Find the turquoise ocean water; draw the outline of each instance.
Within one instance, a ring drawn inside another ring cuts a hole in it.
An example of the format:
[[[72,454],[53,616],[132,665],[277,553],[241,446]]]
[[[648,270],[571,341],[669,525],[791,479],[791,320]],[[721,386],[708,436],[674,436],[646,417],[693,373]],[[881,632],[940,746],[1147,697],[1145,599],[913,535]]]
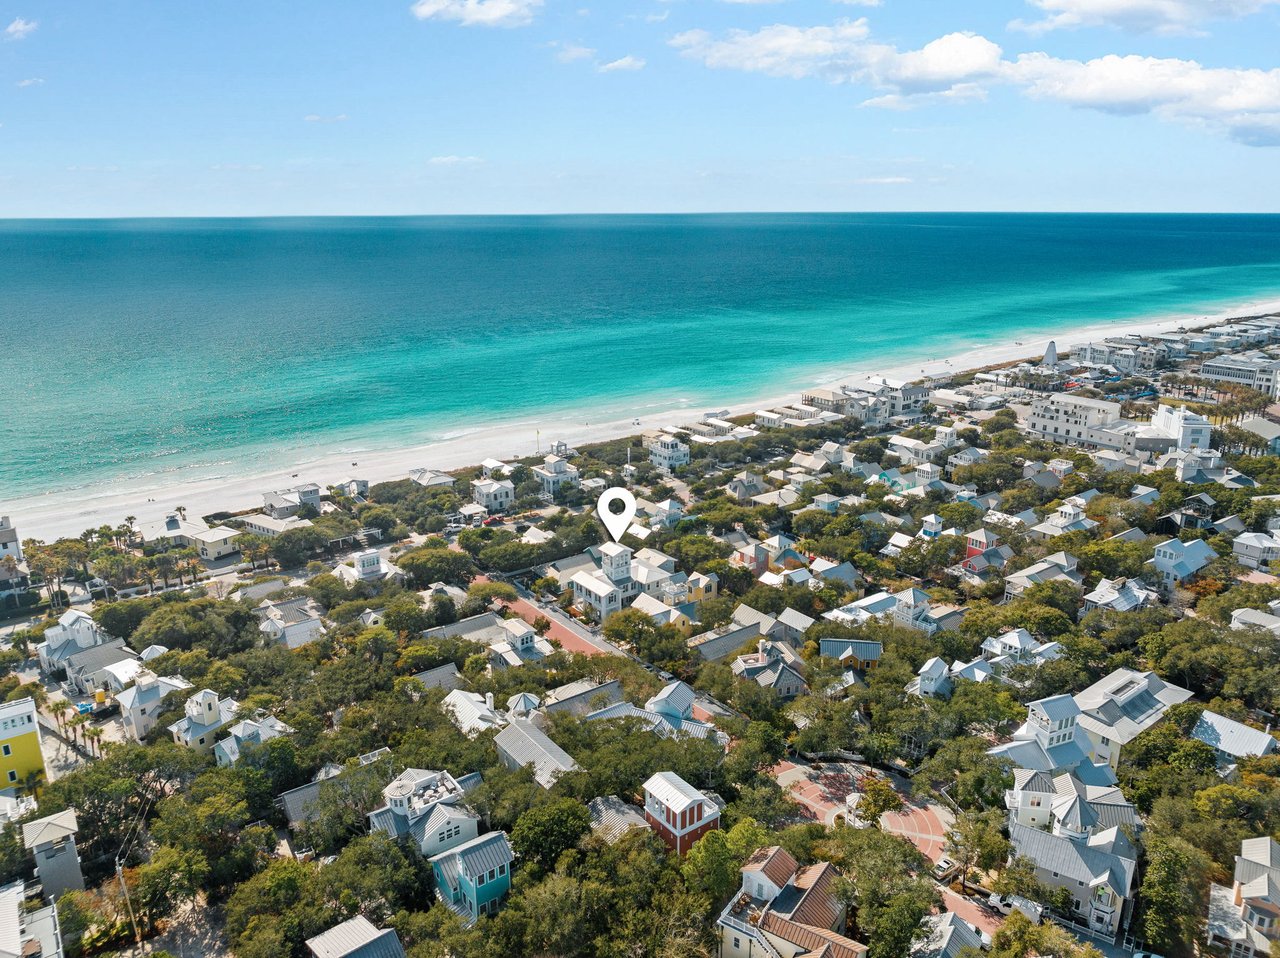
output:
[[[62,221],[0,221],[0,506],[5,499],[96,486],[268,469],[325,453],[408,446],[556,412],[599,423],[686,402],[713,407],[786,392],[847,369],[936,357],[1072,325],[1177,313],[1207,313],[1227,303],[1280,297],[1280,216],[894,214]]]

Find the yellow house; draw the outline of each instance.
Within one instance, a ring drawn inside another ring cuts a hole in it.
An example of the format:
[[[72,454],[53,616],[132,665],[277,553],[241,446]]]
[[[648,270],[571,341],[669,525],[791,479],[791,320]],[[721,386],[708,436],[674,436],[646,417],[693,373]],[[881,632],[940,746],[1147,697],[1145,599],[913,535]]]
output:
[[[32,772],[46,773],[35,704],[31,697],[0,704],[0,787],[23,784]]]

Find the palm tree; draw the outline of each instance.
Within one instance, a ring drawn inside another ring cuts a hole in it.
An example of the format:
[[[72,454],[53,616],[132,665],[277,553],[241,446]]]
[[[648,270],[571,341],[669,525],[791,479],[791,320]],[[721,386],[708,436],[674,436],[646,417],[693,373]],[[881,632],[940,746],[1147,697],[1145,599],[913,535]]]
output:
[[[175,508],[175,512],[184,520],[186,519],[186,507],[180,505]]]
[[[84,730],[84,735],[89,747],[90,753],[101,758],[101,750],[100,743],[103,733],[102,728],[92,727],[86,727]]]
[[[64,699],[60,699],[49,704],[48,711],[51,712],[59,729],[63,729],[65,722],[65,714],[71,707],[70,703]]]

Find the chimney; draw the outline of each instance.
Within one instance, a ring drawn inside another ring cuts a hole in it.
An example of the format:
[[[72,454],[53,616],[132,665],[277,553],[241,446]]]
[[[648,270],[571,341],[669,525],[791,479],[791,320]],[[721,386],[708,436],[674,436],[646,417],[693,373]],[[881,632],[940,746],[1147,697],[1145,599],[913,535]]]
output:
[[[765,638],[761,637],[758,642],[758,652],[762,657],[766,655],[767,644],[767,640]]]
[[[485,693],[485,704],[491,711],[494,707],[494,697],[492,692],[487,692],[489,693]]]

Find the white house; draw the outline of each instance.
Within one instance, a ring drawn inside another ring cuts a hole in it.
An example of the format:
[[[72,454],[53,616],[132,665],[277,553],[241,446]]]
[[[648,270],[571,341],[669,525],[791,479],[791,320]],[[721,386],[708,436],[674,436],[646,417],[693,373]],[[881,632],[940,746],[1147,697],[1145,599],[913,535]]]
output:
[[[293,733],[294,729],[272,716],[266,715],[255,718],[238,721],[226,729],[228,736],[215,743],[213,750],[217,764],[224,767],[233,765],[239,760],[242,748],[247,745],[260,745],[275,738]]]
[[[1141,672],[1121,667],[1076,695],[1073,699],[1081,711],[1077,721],[1089,739],[1091,760],[1117,767],[1122,747],[1161,720],[1170,706],[1184,702],[1192,696],[1191,691],[1165,682],[1152,672]]]
[[[239,517],[248,532],[268,538],[273,538],[291,530],[310,527],[313,523],[308,519],[301,519],[295,516],[290,516],[279,518],[263,513],[252,513]]]
[[[1242,841],[1240,854],[1236,856],[1232,887],[1211,884],[1207,933],[1208,944],[1235,958],[1269,958],[1280,939],[1280,860],[1280,843],[1267,836]]]
[[[194,751],[208,753],[213,749],[215,733],[234,719],[240,704],[231,698],[222,699],[212,690],[204,689],[189,698],[184,708],[184,717],[169,727],[175,742]]]
[[[1079,531],[1089,531],[1099,524],[1085,515],[1085,500],[1073,496],[1063,501],[1046,520],[1032,527],[1029,532],[1032,538],[1041,539],[1053,538],[1067,533]]]
[[[553,497],[565,488],[577,487],[579,483],[579,473],[577,467],[560,456],[552,454],[545,457],[543,464],[532,466],[532,471],[541,483],[543,496]]]
[[[461,689],[455,689],[446,695],[441,705],[446,715],[450,717],[454,725],[469,738],[474,738],[483,731],[500,728],[506,721],[505,717],[495,711],[492,692],[482,695]]]
[[[503,512],[513,504],[515,496],[514,484],[509,480],[504,479],[498,480],[485,478],[473,481],[472,486],[472,496],[475,503],[483,507],[491,514]]]
[[[650,461],[661,472],[669,474],[677,468],[686,465],[690,462],[690,447],[674,436],[665,433],[652,436],[647,445]]]
[[[388,561],[374,548],[357,553],[353,558],[352,565],[341,563],[334,568],[333,574],[349,586],[364,582],[403,581],[404,573],[399,567]]]
[[[1212,427],[1208,419],[1198,413],[1190,412],[1186,406],[1175,407],[1163,404],[1158,406],[1151,421],[1151,426],[1175,440],[1175,448],[1182,450],[1210,448]]]
[[[134,684],[115,694],[115,700],[120,705],[123,724],[127,735],[135,741],[141,742],[154,728],[164,699],[172,692],[189,690],[193,686],[180,676],[158,676],[149,670],[142,670],[136,674]]]
[[[321,607],[311,597],[304,596],[280,601],[265,601],[254,610],[260,620],[259,630],[273,640],[291,649],[297,649],[323,636],[327,630]]]
[[[1263,570],[1268,569],[1271,563],[1280,559],[1280,537],[1272,532],[1245,532],[1236,537],[1232,545],[1233,558],[1242,565],[1251,568]]]
[[[81,652],[108,642],[112,639],[86,612],[71,608],[59,618],[57,625],[50,627],[44,634],[44,641],[36,647],[41,669],[46,674],[65,667],[67,659]]]

